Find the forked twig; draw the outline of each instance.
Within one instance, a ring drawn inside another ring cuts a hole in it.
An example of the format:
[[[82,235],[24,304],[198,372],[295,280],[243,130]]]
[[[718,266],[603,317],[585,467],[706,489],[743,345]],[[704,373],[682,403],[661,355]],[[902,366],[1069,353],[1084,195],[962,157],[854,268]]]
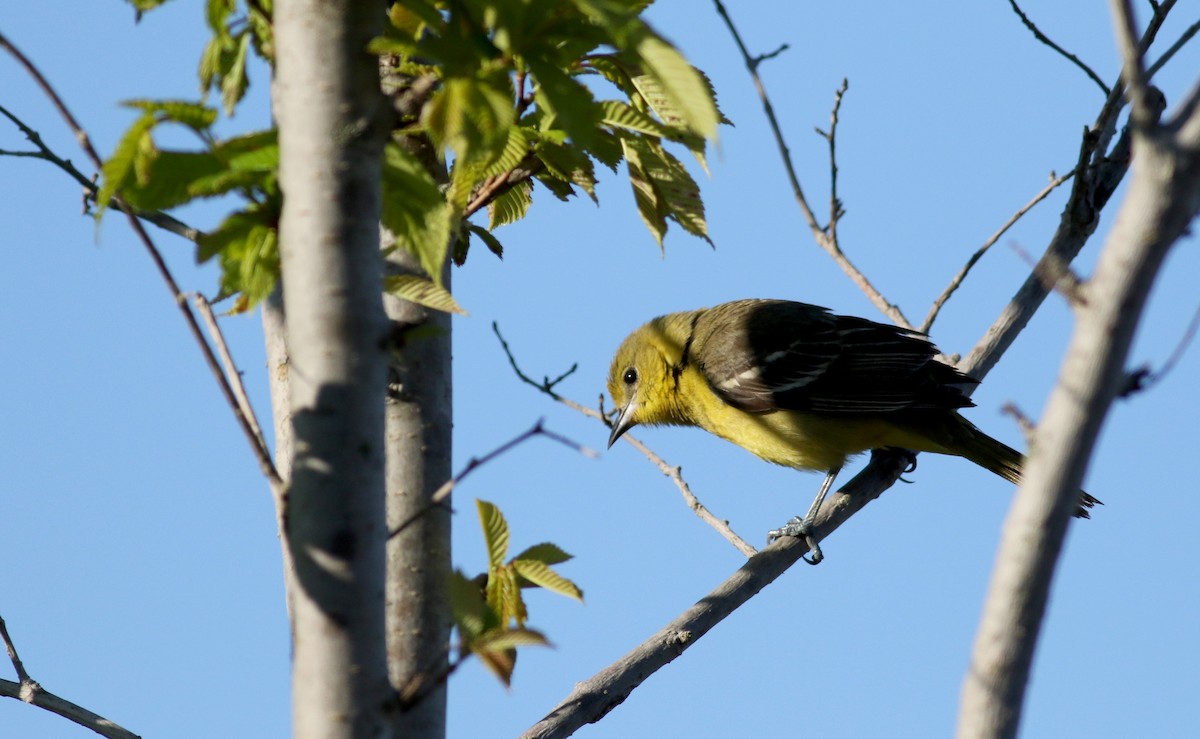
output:
[[[832,218],[829,226],[821,227],[803,192],[786,142],[763,82],[756,69],[763,58],[751,55],[723,3],[719,0],[714,0],[717,12],[725,23],[739,50],[761,102],[771,130],[795,200],[816,242],[880,311],[897,325],[911,329],[912,325],[897,306],[889,301],[849,259],[842,250],[836,238],[836,218]],[[842,210],[834,192],[831,196],[831,213],[840,217]],[[836,97],[833,116],[837,115],[846,86],[844,82]],[[834,153],[834,142],[830,140],[830,153]],[[834,134],[831,126],[830,137]]]
[[[389,540],[403,532],[406,528],[443,503],[450,495],[456,486],[475,470],[524,442],[536,436],[544,436],[569,447],[589,458],[596,458],[600,455],[594,450],[557,433],[544,428],[544,419],[539,419],[531,428],[502,444],[490,452],[478,458],[474,457],[469,460],[462,470],[444,483],[434,493],[428,502],[389,532],[388,536]]]
[[[19,657],[14,643],[8,631],[4,619],[0,616],[0,638],[3,642],[10,660],[17,674],[18,682],[0,679],[0,696],[14,698],[43,709],[67,719],[102,736],[112,739],[140,739],[137,735],[115,723],[89,710],[62,698],[46,690],[30,676]]]
[[[678,466],[672,466],[627,432],[623,437],[675,484],[690,509],[719,533],[745,556],[751,556],[758,551],[732,530],[728,523],[711,513],[691,491]],[[519,379],[559,402],[586,416],[597,420],[611,428],[611,423],[603,410],[603,397],[601,395],[599,409],[589,408],[554,392],[553,387],[575,371],[575,366],[553,381],[547,379],[540,383],[532,379],[521,370],[511,349],[494,321],[493,329],[510,364]]]

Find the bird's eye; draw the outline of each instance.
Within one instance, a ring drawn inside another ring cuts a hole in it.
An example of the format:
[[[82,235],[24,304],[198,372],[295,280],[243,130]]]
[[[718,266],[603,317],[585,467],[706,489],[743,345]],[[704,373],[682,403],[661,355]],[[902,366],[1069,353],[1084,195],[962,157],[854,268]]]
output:
[[[623,380],[627,385],[631,385],[637,382],[638,376],[637,371],[633,368],[628,368],[623,375]]]

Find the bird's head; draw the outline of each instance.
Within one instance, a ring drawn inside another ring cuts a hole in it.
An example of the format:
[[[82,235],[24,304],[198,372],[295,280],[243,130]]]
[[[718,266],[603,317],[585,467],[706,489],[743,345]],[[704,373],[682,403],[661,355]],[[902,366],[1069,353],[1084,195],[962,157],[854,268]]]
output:
[[[638,329],[625,339],[616,353],[607,379],[607,388],[618,410],[618,416],[613,425],[609,440],[609,447],[623,434],[637,424],[673,424],[688,423],[681,415],[678,399],[678,369],[682,369],[682,357],[690,323],[681,320],[682,313],[657,318]]]

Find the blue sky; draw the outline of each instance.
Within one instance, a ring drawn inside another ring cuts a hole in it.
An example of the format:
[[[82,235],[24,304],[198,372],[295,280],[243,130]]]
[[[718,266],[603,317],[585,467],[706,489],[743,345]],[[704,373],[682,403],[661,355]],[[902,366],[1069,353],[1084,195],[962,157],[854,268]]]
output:
[[[9,265],[0,272],[1,414],[0,608],[28,669],[47,688],[149,737],[284,736],[289,733],[288,639],[274,519],[267,487],[149,260],[119,218],[81,218],[79,187],[44,162],[0,158],[0,235]],[[1081,72],[1034,40],[1004,3],[794,3],[729,3],[752,50],[791,49],[761,68],[816,212],[828,211],[826,144],[811,129],[826,126],[835,89],[849,77],[838,138],[843,247],[891,300],[917,321],[970,253],[1047,182],[1074,163],[1081,131],[1097,114],[1103,95]],[[756,98],[731,41],[708,3],[660,0],[648,17],[712,78],[728,117],[703,188],[714,249],[673,229],[661,257],[619,176],[601,182],[599,208],[584,200],[563,206],[540,191],[527,221],[502,229],[503,262],[480,250],[454,276],[453,293],[472,315],[455,319],[456,469],[545,418],[546,427],[601,450],[608,431],[518,382],[490,330],[496,320],[528,373],[554,376],[578,362],[561,393],[594,405],[617,343],[652,315],[751,296],[792,298],[875,319],[881,317],[813,244],[788,189]],[[949,733],[1011,486],[962,460],[924,455],[910,485],[898,485],[825,542],[826,563],[791,570],[580,737],[749,736],[795,727],[826,737],[937,736]],[[1191,726],[1200,638],[1194,526],[1200,512],[1187,461],[1195,450],[1200,350],[1193,346],[1163,382],[1113,408],[1092,463],[1086,487],[1107,505],[1071,529],[1056,580],[1026,706],[1023,737],[1172,736]],[[511,691],[470,663],[452,679],[450,734],[454,738],[514,736],[543,715],[579,682],[622,655],[713,588],[742,562],[741,556],[686,509],[671,483],[624,443],[594,460],[536,438],[474,473],[456,494],[455,564],[473,574],[485,563],[472,499],[494,501],[509,517],[515,549],[549,539],[577,556],[559,569],[585,589],[586,605],[534,593],[531,625],[549,634],[555,649],[523,651]],[[36,61],[106,153],[133,116],[116,103],[131,97],[192,97],[203,34],[201,3],[177,0],[136,24],[124,3],[43,0],[3,19],[3,32]],[[655,429],[639,435],[682,471],[701,500],[751,542],[806,506],[820,477],[772,467],[698,430]],[[1036,418],[1054,381],[1073,321],[1063,301],[1053,296],[977,394],[969,418],[995,436],[1020,447],[1020,433],[1000,408],[1009,401]],[[1038,254],[1058,222],[1064,191],[1029,213],[985,258],[933,328],[933,338],[948,353],[968,351],[1029,271],[1017,248]],[[1130,362],[1159,368],[1176,347],[1197,305],[1197,241],[1177,245],[1156,287]],[[1044,31],[1111,82],[1118,67],[1107,12],[1098,2],[1041,2],[1025,5]],[[0,59],[0,102],[36,129],[62,156],[85,162],[53,110],[15,64]],[[269,414],[259,319],[249,316],[223,320],[259,414]],[[91,734],[16,701],[2,701],[0,735],[57,739]],[[157,231],[156,239],[186,290],[215,291],[216,272],[195,267],[190,244]],[[247,102],[224,132],[261,127],[268,119],[267,80],[259,67]],[[1200,48],[1194,46],[1176,59],[1158,81],[1172,103],[1194,83]],[[1162,34],[1165,49],[1195,18],[1197,3],[1185,0]],[[217,224],[226,205],[211,202],[179,214],[201,229]],[[1115,202],[1076,267],[1086,276],[1115,212]],[[0,122],[0,149],[24,149],[19,132]]]

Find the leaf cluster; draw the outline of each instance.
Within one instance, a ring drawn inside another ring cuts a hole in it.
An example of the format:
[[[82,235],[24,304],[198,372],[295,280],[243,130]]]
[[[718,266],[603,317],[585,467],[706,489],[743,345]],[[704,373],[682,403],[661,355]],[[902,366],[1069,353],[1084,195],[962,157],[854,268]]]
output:
[[[452,575],[450,590],[451,609],[459,637],[459,659],[475,655],[507,686],[510,682],[515,663],[517,646],[549,645],[544,635],[526,626],[528,614],[521,590],[531,588],[541,588],[582,602],[582,592],[573,582],[554,571],[551,566],[570,560],[571,556],[552,543],[537,544],[508,559],[510,534],[508,524],[499,509],[488,501],[476,500],[489,560],[487,573],[471,580],[457,570]]]
[[[398,296],[440,310],[462,312],[441,281],[447,257],[461,266],[475,240],[499,257],[505,251],[494,229],[526,217],[537,183],[563,201],[581,191],[596,201],[596,162],[612,170],[625,162],[639,213],[661,248],[669,220],[704,240],[709,240],[698,185],[668,146],[683,146],[704,166],[706,145],[723,121],[710,82],[641,18],[646,0],[398,0],[390,5],[386,32],[368,47],[379,56],[383,88],[394,103],[394,131],[384,153],[381,221],[394,237],[394,247],[415,255],[426,275],[388,279],[385,288]],[[273,132],[265,131],[220,142],[213,133],[217,112],[203,102],[137,101],[129,104],[141,112],[106,163],[99,201],[100,211],[117,195],[136,208],[161,211],[196,199],[234,192],[246,202],[200,243],[196,256],[202,261],[217,257],[222,267],[221,293],[240,296],[236,308],[248,309],[270,292],[279,275],[276,225],[282,203],[276,180],[278,153]],[[250,85],[245,63],[251,50],[269,62],[274,58],[270,0],[206,0],[205,10],[210,36],[199,65],[201,92],[220,91],[224,112],[230,116]],[[184,125],[198,134],[203,146],[197,151],[164,150],[154,144],[153,130],[166,123]],[[160,5],[163,0],[129,0],[140,12]],[[486,207],[487,226],[469,220]]]

